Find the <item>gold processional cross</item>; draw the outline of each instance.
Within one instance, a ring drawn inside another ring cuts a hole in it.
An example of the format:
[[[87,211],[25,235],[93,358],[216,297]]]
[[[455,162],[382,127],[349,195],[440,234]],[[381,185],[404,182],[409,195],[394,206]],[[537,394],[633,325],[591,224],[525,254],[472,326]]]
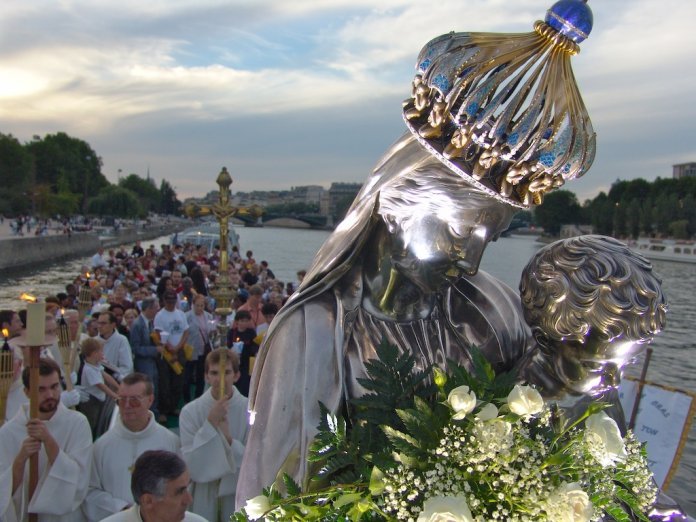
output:
[[[188,217],[198,217],[212,214],[218,219],[220,230],[220,261],[215,289],[211,292],[216,300],[216,306],[215,313],[221,317],[218,326],[220,345],[224,345],[227,337],[227,316],[233,312],[232,303],[237,294],[230,281],[228,269],[228,253],[229,219],[241,215],[257,218],[262,215],[262,209],[256,205],[249,207],[236,207],[231,203],[230,190],[232,179],[226,168],[223,167],[216,180],[219,187],[219,194],[218,201],[211,205],[188,204],[184,210]],[[224,379],[221,379],[221,391],[224,396]],[[224,368],[225,364],[219,365]]]

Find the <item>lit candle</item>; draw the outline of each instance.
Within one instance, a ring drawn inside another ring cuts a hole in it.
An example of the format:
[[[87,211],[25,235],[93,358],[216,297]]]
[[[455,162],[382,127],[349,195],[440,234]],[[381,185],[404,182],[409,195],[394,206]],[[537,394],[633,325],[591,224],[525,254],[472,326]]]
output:
[[[32,303],[27,303],[27,333],[26,338],[28,346],[41,346],[44,344],[45,340],[46,307],[45,302],[36,302]]]
[[[9,335],[9,330],[6,328],[2,328],[2,333],[4,338],[4,342],[2,348],[3,351],[7,351],[11,350],[11,349],[7,341],[8,341]]]

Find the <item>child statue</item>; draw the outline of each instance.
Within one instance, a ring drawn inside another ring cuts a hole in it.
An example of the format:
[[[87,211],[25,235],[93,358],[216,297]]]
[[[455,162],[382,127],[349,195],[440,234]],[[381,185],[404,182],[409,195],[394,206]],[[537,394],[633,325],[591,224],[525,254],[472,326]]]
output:
[[[660,281],[654,273],[648,260],[612,237],[585,235],[557,241],[539,250],[532,258],[523,271],[520,288],[524,316],[536,340],[536,346],[524,354],[516,367],[521,379],[537,386],[544,398],[557,400],[566,417],[575,418],[587,409],[590,402],[598,401],[610,404],[606,411],[617,423],[621,432],[625,434],[627,427],[617,392],[622,369],[633,361],[663,328],[667,309]],[[663,493],[650,514],[651,521],[683,521],[687,519],[677,504]]]
[[[595,235],[585,235],[557,241],[539,250],[525,267],[520,284],[520,292],[524,316],[534,335],[536,347],[525,354],[518,365],[520,375],[529,382],[537,385],[547,398],[560,399],[567,395],[588,395],[595,398],[615,389],[619,383],[621,369],[635,358],[664,326],[667,310],[660,280],[656,277],[648,260],[613,238]]]

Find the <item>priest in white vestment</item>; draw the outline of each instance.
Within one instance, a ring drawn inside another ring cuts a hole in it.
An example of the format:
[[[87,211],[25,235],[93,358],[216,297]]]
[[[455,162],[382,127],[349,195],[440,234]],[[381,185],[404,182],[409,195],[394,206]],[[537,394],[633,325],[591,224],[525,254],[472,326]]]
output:
[[[87,420],[82,414],[68,409],[61,404],[60,369],[54,361],[41,358],[39,370],[39,414],[37,419],[30,419],[28,405],[23,405],[15,416],[0,429],[0,521],[5,522],[18,522],[27,520],[29,512],[38,514],[38,522],[81,522],[85,520],[80,508],[87,492],[92,450],[92,436]],[[30,457],[38,453],[39,467],[39,482],[30,500],[28,490]],[[29,390],[29,372],[26,368],[22,376],[26,394]]]
[[[117,331],[117,321],[113,313],[107,311],[99,314],[97,321],[99,329],[100,338],[104,343],[104,353],[106,361],[111,367],[117,371],[116,380],[120,381],[124,377],[133,372],[133,357],[131,347],[128,339]]]
[[[136,459],[144,452],[150,450],[167,450],[175,453],[179,453],[179,437],[157,422],[149,409],[154,400],[154,392],[153,383],[147,375],[140,373],[132,373],[125,377],[119,387],[118,396],[119,413],[113,426],[94,443],[91,475],[89,489],[83,508],[88,520],[98,521],[133,505],[134,501],[131,491],[131,475]]]
[[[162,450],[151,450],[145,452],[136,460],[131,479],[131,488],[136,504],[125,510],[114,514],[104,519],[103,522],[208,522],[202,517],[186,511],[192,501],[192,497],[189,491],[190,476],[185,463],[179,456],[174,453]]]
[[[183,407],[179,421],[182,453],[193,482],[193,503],[191,511],[213,522],[228,521],[230,516],[235,510],[235,493],[248,431],[248,400],[233,386],[240,376],[238,355],[224,348],[209,352],[205,362],[205,377],[210,387],[202,396]],[[221,369],[220,360],[223,351],[226,357],[225,371]],[[224,377],[224,395],[221,399],[221,382]]]

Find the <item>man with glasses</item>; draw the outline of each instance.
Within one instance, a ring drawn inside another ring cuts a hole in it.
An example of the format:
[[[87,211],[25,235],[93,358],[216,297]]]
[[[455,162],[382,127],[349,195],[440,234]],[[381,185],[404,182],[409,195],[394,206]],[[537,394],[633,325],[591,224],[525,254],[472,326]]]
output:
[[[131,490],[136,504],[126,510],[107,517],[103,522],[207,522],[205,519],[186,510],[191,503],[192,497],[189,491],[190,477],[183,460],[176,454],[166,451],[146,451],[137,459],[131,480]]]
[[[84,505],[85,514],[89,520],[99,520],[132,506],[134,501],[131,491],[131,475],[137,458],[146,450],[164,450],[179,452],[179,439],[175,434],[157,423],[153,414],[149,409],[154,400],[153,384],[147,375],[140,373],[132,373],[124,378],[119,387],[118,400],[119,411],[115,423],[94,445],[90,487]]]
[[[100,337],[104,344],[104,354],[108,369],[113,369],[116,373],[115,378],[118,382],[125,376],[133,372],[133,358],[131,348],[128,339],[117,331],[117,319],[113,313],[106,311],[99,314],[97,321]]]

